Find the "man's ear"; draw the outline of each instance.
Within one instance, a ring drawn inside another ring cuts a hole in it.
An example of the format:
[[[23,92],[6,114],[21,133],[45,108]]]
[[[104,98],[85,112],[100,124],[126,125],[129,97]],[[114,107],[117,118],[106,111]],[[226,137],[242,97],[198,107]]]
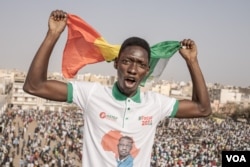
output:
[[[117,69],[118,63],[118,59],[116,57],[114,60],[114,68]]]

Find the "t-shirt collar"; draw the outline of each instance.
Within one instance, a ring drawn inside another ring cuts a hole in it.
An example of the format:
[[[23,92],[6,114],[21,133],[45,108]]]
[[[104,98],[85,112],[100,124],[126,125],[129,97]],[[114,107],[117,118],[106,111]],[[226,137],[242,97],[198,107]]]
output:
[[[118,87],[117,82],[113,85],[112,92],[112,94],[115,99],[121,101],[123,101],[130,97],[128,97],[121,92],[120,91]],[[137,103],[141,103],[140,93],[140,89],[138,88],[135,95],[129,98],[131,99],[135,102]]]

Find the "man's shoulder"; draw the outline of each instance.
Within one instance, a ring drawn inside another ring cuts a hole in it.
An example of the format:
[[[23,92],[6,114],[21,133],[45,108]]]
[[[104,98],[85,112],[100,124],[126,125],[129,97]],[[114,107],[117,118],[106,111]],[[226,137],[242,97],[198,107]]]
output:
[[[151,97],[152,98],[164,96],[162,97],[169,97],[169,96],[162,94],[161,94],[157,92],[151,91],[147,91],[143,92],[142,90],[141,94],[146,97]]]
[[[83,87],[89,87],[87,88],[92,87],[101,87],[99,88],[109,87],[105,85],[104,85],[99,82],[95,82],[81,81],[73,81],[69,82],[74,86]]]
[[[145,92],[141,92],[141,97],[146,100],[152,101],[153,100],[157,101],[161,100],[166,102],[170,100],[176,100],[175,98],[168,96],[167,95],[152,91],[147,91]]]

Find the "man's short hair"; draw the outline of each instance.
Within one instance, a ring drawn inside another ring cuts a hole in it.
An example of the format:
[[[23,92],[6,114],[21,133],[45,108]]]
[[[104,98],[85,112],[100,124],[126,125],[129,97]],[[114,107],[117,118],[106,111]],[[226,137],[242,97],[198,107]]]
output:
[[[133,141],[134,142],[132,138],[128,136],[122,136],[121,138],[120,136],[119,142],[123,139],[125,139],[130,140],[130,141],[133,145]]]
[[[148,60],[150,63],[150,56],[151,50],[150,52],[150,47],[147,41],[139,37],[131,37],[129,38],[128,38],[122,43],[118,56],[119,57],[121,53],[122,53],[124,49],[130,46],[139,46],[143,48],[147,51],[148,55]]]

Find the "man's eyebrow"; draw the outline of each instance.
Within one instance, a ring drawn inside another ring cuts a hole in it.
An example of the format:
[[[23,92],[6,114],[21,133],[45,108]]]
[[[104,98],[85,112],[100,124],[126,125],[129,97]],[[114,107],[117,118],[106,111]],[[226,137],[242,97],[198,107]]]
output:
[[[127,57],[124,59],[128,59],[136,62],[143,63],[147,61],[146,59],[142,58],[131,57]]]

